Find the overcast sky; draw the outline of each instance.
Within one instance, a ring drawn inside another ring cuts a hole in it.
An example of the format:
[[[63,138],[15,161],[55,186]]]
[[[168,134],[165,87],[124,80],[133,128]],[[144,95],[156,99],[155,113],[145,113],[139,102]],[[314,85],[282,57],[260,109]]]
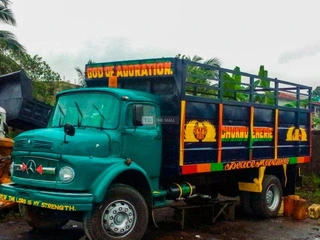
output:
[[[163,0],[159,1],[147,0],[57,0],[53,1],[45,0],[12,0],[11,8],[14,12],[17,23],[17,27],[5,27],[15,34],[21,44],[25,46],[29,54],[41,56],[48,64],[66,80],[74,83],[78,77],[74,68],[79,67],[84,70],[84,66],[89,59],[95,62],[105,62],[109,61],[164,57],[175,57],[178,53],[191,56],[198,55],[206,59],[216,57],[220,59],[223,67],[232,69],[238,65],[242,71],[257,74],[260,65],[264,65],[271,77],[315,87],[320,85],[320,35],[319,26],[320,20],[319,1],[277,0],[262,1],[258,0]]]

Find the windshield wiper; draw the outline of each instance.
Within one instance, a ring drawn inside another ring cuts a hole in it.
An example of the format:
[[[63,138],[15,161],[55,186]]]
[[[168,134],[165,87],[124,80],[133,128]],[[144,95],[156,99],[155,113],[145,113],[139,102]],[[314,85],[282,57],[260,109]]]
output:
[[[81,122],[79,116],[78,118],[78,127],[82,126],[81,125],[82,119],[83,119],[83,115],[77,102],[75,100],[75,104],[79,113],[80,117],[81,115]]]
[[[58,104],[58,108],[61,114],[62,116],[63,114],[64,119],[65,118],[65,114],[60,104]],[[59,119],[59,126],[61,126],[61,121],[62,123],[61,118],[61,117]]]
[[[97,111],[101,117],[100,123],[100,127],[101,129],[103,125],[103,121],[105,120],[105,118],[101,112],[95,104],[92,104],[92,105]]]

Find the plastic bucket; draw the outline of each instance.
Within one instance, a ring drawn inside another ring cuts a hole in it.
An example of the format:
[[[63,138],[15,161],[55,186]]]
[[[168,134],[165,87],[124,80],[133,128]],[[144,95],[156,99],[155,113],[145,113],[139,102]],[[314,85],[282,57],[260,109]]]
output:
[[[294,200],[300,199],[301,198],[297,195],[289,195],[284,197],[284,207],[283,214],[284,216],[291,217],[293,213],[294,205]]]
[[[302,220],[306,219],[307,215],[307,203],[306,199],[305,199],[299,198],[301,199],[294,199],[293,202],[293,208],[292,217],[297,220]]]

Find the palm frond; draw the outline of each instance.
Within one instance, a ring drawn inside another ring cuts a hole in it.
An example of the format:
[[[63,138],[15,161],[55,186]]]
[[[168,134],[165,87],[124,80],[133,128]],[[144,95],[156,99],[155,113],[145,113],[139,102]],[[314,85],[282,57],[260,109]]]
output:
[[[204,59],[203,58],[197,55],[194,55],[192,59],[192,61],[196,62],[200,62]],[[189,58],[190,60],[190,57]]]
[[[8,7],[11,3],[9,0],[0,0],[0,6]]]
[[[13,13],[12,10],[4,6],[0,6],[0,21],[14,26],[16,25],[16,21]]]
[[[221,61],[217,58],[213,58],[209,59],[203,62],[206,64],[213,66],[221,66]]]
[[[4,47],[13,51],[24,52],[26,52],[26,50],[23,45],[20,44],[17,40],[14,34],[8,31],[0,30],[0,44],[4,46]]]
[[[85,76],[83,71],[81,71],[83,70],[78,67],[75,68],[75,69],[77,73],[79,79],[82,80],[84,77]]]

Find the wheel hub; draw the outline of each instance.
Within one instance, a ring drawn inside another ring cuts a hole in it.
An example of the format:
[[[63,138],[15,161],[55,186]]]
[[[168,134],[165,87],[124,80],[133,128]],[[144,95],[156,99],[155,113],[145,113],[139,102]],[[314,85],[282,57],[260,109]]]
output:
[[[266,203],[269,209],[272,210],[276,209],[279,203],[280,199],[280,192],[276,185],[270,185],[266,191]]]
[[[266,201],[268,206],[270,206],[272,203],[273,199],[273,195],[274,195],[272,191],[269,189],[267,192],[266,197]]]
[[[109,234],[113,236],[122,236],[128,234],[133,228],[135,224],[136,220],[135,210],[134,209],[131,204],[125,201],[116,201],[108,205],[106,209],[102,218],[102,225],[105,231]]]

